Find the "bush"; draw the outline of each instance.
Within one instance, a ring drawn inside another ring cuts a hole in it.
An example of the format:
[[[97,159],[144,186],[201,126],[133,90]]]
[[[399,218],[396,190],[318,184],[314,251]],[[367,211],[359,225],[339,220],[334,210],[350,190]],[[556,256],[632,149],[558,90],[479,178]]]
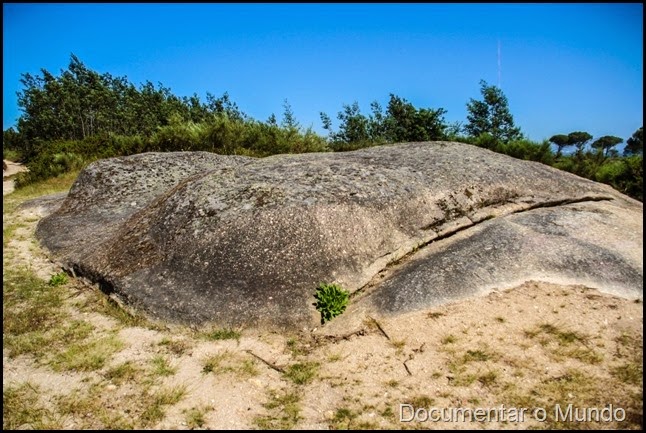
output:
[[[206,125],[202,123],[197,124],[191,121],[183,122],[179,117],[173,117],[168,125],[159,127],[157,131],[151,139],[150,146],[150,150],[166,152],[177,151],[200,151],[207,150],[206,129]]]
[[[643,202],[643,156],[638,155],[619,159],[611,159],[606,161],[598,168],[594,174],[594,180],[608,184],[619,191]]]
[[[550,143],[546,140],[541,143],[534,142],[525,139],[509,141],[508,143],[500,143],[492,150],[520,159],[535,161],[550,165],[554,164],[554,155],[551,149]]]
[[[343,313],[347,306],[349,298],[349,292],[343,289],[339,286],[335,284],[327,284],[321,283],[317,289],[318,290],[314,296],[317,301],[314,305],[321,314],[321,322],[322,324]]]
[[[83,156],[77,153],[63,151],[52,154],[48,152],[39,154],[36,158],[27,164],[29,171],[20,173],[16,178],[16,187],[21,187],[36,182],[55,177],[65,173],[83,168],[88,162]]]

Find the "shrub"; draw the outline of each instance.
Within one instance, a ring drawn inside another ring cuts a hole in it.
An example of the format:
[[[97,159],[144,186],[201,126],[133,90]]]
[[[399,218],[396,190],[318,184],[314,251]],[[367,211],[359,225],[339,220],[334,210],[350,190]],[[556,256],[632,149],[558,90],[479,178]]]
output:
[[[318,290],[314,296],[317,301],[314,305],[321,314],[321,322],[322,324],[343,313],[347,306],[349,298],[349,292],[343,289],[339,286],[335,284],[327,284],[321,283],[317,289]]]

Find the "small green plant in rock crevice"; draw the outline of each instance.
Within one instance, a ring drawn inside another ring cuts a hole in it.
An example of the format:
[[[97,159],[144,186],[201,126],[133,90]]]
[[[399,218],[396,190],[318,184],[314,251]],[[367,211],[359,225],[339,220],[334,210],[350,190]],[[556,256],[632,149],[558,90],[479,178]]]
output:
[[[55,287],[61,285],[66,284],[68,280],[67,274],[65,272],[61,272],[56,274],[51,277],[48,284],[51,286]]]
[[[322,324],[343,313],[347,306],[349,298],[349,292],[335,284],[327,284],[321,283],[317,289],[316,293],[314,296],[317,301],[314,305],[321,314],[321,322]]]

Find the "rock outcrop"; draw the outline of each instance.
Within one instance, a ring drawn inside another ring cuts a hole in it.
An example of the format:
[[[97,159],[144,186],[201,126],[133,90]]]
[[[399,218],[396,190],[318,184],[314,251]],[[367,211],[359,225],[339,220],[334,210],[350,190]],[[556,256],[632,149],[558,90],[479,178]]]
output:
[[[639,296],[643,293],[642,248],[642,205],[606,186],[537,163],[521,161],[466,144],[443,142],[383,146],[342,153],[279,155],[261,159],[196,152],[153,153],[102,160],[88,166],[79,176],[62,206],[39,223],[36,235],[58,261],[71,270],[100,284],[103,289],[156,318],[198,324],[213,323],[223,326],[254,325],[280,328],[314,326],[320,321],[312,298],[319,282],[337,282],[354,293],[354,300],[385,313],[411,310],[532,278],[582,283],[624,295]]]

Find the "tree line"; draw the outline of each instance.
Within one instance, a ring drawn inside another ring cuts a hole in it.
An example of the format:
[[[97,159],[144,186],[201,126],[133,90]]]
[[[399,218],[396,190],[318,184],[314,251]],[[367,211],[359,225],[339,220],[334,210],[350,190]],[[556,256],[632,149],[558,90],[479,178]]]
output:
[[[370,104],[370,114],[363,114],[357,102],[343,105],[337,115],[338,127],[334,129],[330,115],[320,112],[322,126],[327,132],[327,138],[299,125],[287,100],[284,100],[281,122],[273,114],[265,121],[256,120],[242,112],[226,92],[219,97],[207,92],[204,103],[196,93],[189,97],[178,97],[160,83],[146,82],[137,87],[125,78],[91,70],[72,54],[68,68],[56,76],[42,68],[40,75],[22,74],[18,103],[22,112],[16,126],[3,131],[3,156],[24,161],[31,170],[18,178],[18,186],[44,179],[77,169],[96,159],[152,151],[207,151],[225,154],[239,154],[260,157],[280,153],[344,151],[388,143],[445,140],[465,142],[518,158],[542,162],[593,180],[604,182],[642,201],[643,147],[641,126],[628,140],[621,156],[615,147],[624,141],[621,137],[606,136],[595,139],[585,131],[558,134],[540,143],[526,139],[514,120],[506,97],[500,88],[480,82],[481,98],[468,100],[466,123],[446,123],[444,108],[418,108],[404,98],[390,93],[385,110],[377,100]],[[573,147],[575,151],[567,154],[563,151]]]

